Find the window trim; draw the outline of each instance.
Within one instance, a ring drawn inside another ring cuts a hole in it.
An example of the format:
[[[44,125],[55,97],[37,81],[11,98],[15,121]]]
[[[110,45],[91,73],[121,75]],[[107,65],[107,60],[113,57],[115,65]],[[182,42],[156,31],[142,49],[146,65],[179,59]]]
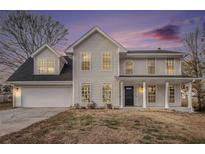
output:
[[[124,66],[125,70],[124,68],[125,74],[126,75],[133,75],[134,73],[134,61],[132,60],[125,60]],[[127,64],[126,66],[127,62],[131,62],[132,64],[132,73],[131,74],[127,74],[127,70],[126,72],[127,68],[126,69]]]
[[[165,69],[166,76],[167,75],[175,75],[176,74],[175,65],[175,58],[166,58],[165,66],[166,64]],[[173,59],[174,71],[174,73],[172,74],[168,74],[167,63],[168,63],[168,59]]]
[[[113,52],[107,51],[103,51],[105,52],[101,52],[101,71],[106,72],[111,72],[112,71],[113,63],[112,56],[113,58],[112,53]],[[103,70],[103,54],[107,52],[110,53],[111,62],[111,66],[110,70]]]
[[[111,82],[103,82],[102,85],[101,89],[101,93],[102,103],[105,104],[112,104],[113,100],[113,86]],[[103,101],[103,85],[106,84],[110,84],[111,86],[111,102],[108,103]]]
[[[36,66],[34,65],[35,68],[33,69],[35,69],[34,72],[36,75],[54,75],[58,74],[59,70],[59,68],[56,68],[56,64],[57,65],[58,65],[57,67],[59,67],[59,63],[60,62],[55,60],[57,59],[53,58],[37,58],[36,61]],[[44,72],[42,74],[39,70],[39,60],[43,60],[41,59],[48,60],[54,60],[54,72],[52,73],[50,73],[46,72],[48,73]]]
[[[147,72],[146,70],[147,74],[148,75],[152,76],[150,75],[156,75],[156,58],[155,57],[153,58],[146,58],[146,66]],[[155,67],[154,65],[155,69],[155,70],[154,74],[149,74],[148,69],[148,63],[149,59],[154,59],[154,63]]]
[[[168,101],[170,104],[174,104],[176,100],[175,98],[176,96],[176,88],[175,84],[169,84],[169,86],[172,85],[174,89],[174,101],[172,102],[170,102],[170,90],[168,86],[168,91],[169,89],[168,97]]]
[[[156,84],[150,84],[146,86],[146,90],[147,92],[146,93],[147,97],[146,97],[148,105],[149,104],[156,104],[158,102],[157,99],[157,90],[158,88]],[[149,86],[155,86],[156,89],[155,102],[149,102],[148,95],[149,94],[148,89]]]
[[[91,52],[83,51],[84,52],[80,52],[80,66],[79,64],[80,68],[80,71],[83,72],[90,72],[92,68],[91,69],[92,63],[91,65],[92,61],[92,56]],[[89,64],[90,69],[88,70],[82,70],[82,54],[84,53],[88,53],[90,56],[90,66]]]
[[[92,100],[92,86],[91,82],[87,82],[85,81],[86,82],[81,82],[80,85],[80,102],[83,103],[90,103]],[[85,84],[89,84],[90,88],[90,102],[86,102],[82,101],[82,85]]]

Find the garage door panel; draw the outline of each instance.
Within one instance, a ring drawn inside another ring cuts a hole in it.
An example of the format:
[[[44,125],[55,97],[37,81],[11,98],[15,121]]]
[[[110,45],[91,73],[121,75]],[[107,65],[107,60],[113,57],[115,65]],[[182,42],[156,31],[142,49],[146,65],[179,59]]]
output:
[[[22,91],[22,106],[25,107],[67,107],[71,105],[72,99],[72,87],[24,87]]]

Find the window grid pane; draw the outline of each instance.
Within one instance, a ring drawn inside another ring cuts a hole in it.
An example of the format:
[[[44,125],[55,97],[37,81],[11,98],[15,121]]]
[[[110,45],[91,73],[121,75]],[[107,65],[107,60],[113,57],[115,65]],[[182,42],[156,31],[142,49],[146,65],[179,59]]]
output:
[[[38,73],[43,74],[50,74],[55,72],[55,59],[39,59],[38,62]]]
[[[155,74],[155,59],[148,59],[148,74]]]
[[[107,71],[111,70],[112,65],[111,62],[111,54],[108,52],[104,52],[102,58],[103,58],[102,63],[102,67],[104,71]]]
[[[154,85],[149,85],[148,88],[148,103],[156,103],[156,86]]]
[[[112,91],[112,85],[108,83],[109,84],[103,84],[102,93],[103,104],[104,103],[111,103]]]
[[[174,74],[174,59],[172,58],[168,59],[167,60],[167,74],[172,75]]]
[[[169,85],[169,103],[174,103],[175,101],[175,92],[174,85]]]
[[[127,61],[126,64],[126,74],[133,74],[133,62],[131,61]]]
[[[90,84],[86,83],[84,83],[83,85],[82,83],[81,92],[81,101],[84,102],[90,102]]]
[[[90,70],[91,58],[91,57],[90,53],[86,52],[83,52],[81,56],[81,70]]]

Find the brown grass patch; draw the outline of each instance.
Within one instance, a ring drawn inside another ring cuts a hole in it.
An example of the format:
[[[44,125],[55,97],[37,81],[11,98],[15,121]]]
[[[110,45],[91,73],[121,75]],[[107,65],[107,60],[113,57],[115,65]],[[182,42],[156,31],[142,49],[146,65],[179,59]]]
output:
[[[4,103],[0,103],[0,111],[3,110],[12,109],[13,107],[12,102],[2,102]]]
[[[187,113],[183,113],[171,111],[148,111],[126,110],[111,110],[99,109],[97,110],[69,110],[59,114],[49,119],[34,124],[20,131],[4,136],[0,138],[0,143],[98,143],[111,143],[109,144],[118,143],[205,143],[205,114]]]

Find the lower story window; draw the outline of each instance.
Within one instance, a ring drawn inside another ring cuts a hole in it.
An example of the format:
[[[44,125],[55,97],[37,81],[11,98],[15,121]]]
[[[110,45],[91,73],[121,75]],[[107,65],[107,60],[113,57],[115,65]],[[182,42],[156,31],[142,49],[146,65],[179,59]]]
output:
[[[175,92],[174,85],[169,85],[169,103],[174,103],[175,101]]]
[[[148,88],[148,103],[156,103],[156,85],[149,85]]]
[[[102,89],[102,95],[103,103],[111,103],[112,89],[112,85],[109,83],[104,83]]]
[[[91,85],[88,83],[83,83],[81,86],[81,101],[84,102],[90,102],[91,101],[90,98],[90,89]]]

